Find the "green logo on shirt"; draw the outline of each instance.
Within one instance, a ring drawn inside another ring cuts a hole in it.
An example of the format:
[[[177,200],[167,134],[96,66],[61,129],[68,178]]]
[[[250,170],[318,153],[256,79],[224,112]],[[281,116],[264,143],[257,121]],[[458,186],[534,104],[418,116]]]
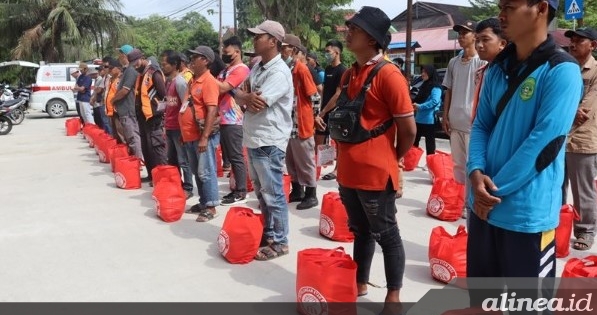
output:
[[[520,91],[520,97],[523,101],[527,101],[532,98],[533,95],[535,90],[536,82],[535,78],[529,77],[531,78],[528,78],[522,83]]]

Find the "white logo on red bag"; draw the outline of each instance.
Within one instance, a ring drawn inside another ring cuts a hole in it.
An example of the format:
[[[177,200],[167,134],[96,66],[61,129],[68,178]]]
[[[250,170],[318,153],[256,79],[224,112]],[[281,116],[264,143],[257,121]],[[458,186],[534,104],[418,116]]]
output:
[[[329,238],[333,237],[335,231],[335,227],[333,221],[329,217],[324,214],[320,214],[320,233],[325,236]]]
[[[453,279],[457,277],[457,273],[453,266],[443,260],[435,258],[430,258],[430,265],[433,277],[443,282],[448,283]]]
[[[152,198],[154,201],[156,212],[159,217],[160,214],[160,203],[157,197],[153,195],[152,194]]]
[[[115,176],[115,180],[117,187],[121,188],[125,188],[126,186],[126,179],[122,173],[118,172],[117,172],[113,175]]]
[[[311,315],[328,315],[328,308],[327,301],[319,291],[312,287],[301,287],[298,293],[298,299],[301,303],[300,306],[304,314]]]
[[[217,240],[218,246],[220,252],[224,257],[228,253],[230,245],[230,242],[228,234],[223,230],[221,230]]]
[[[439,216],[442,212],[444,208],[444,203],[442,198],[438,195],[431,195],[428,203],[427,208],[430,214],[434,216]]]

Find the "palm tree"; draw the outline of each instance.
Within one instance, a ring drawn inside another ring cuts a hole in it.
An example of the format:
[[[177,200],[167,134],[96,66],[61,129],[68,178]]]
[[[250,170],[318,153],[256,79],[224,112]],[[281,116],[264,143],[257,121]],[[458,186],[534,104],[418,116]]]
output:
[[[112,40],[118,41],[123,38],[131,38],[131,33],[126,23],[127,17],[120,12],[122,5],[119,0],[89,0],[85,1],[75,0],[14,0],[9,3],[0,4],[0,33],[8,35],[9,47],[13,47],[12,56],[16,59],[38,59],[50,62],[62,62],[69,58],[76,58],[80,59],[81,51],[94,44],[96,57],[104,53],[105,41]]]

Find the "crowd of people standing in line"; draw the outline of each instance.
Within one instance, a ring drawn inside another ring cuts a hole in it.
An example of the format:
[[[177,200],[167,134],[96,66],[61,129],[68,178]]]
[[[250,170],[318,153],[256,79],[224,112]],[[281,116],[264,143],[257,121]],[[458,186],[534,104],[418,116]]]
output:
[[[557,0],[500,0],[500,15],[477,23],[470,21],[454,26],[463,53],[451,59],[442,83],[433,65],[421,65],[423,84],[417,97],[411,101],[408,83],[399,67],[385,65],[384,52],[387,47],[390,19],[379,8],[365,6],[347,21],[346,47],[356,56],[356,62],[347,69],[341,64],[342,42],[332,40],[325,46],[326,70],[319,68],[316,55],[309,53],[297,36],[287,34],[280,23],[269,20],[247,31],[253,36],[254,52],[259,58],[250,69],[242,61],[241,43],[235,36],[224,41],[221,59],[227,66],[216,74],[209,73],[217,55],[210,47],[199,46],[189,51],[188,69],[184,54],[165,50],[159,61],[126,44],[119,49],[118,60],[105,58],[100,73],[105,79],[96,84],[93,97],[77,96],[84,121],[91,120],[87,102],[104,106],[107,119],[98,120],[146,164],[149,175],[154,165],[170,163],[182,168],[184,189],[191,198],[194,180],[199,192],[199,203],[189,208],[201,223],[215,218],[217,205],[243,201],[246,197],[246,175],[250,175],[265,223],[257,260],[270,260],[288,253],[288,206],[283,187],[283,173],[286,168],[293,180],[290,202],[300,202],[296,209],[308,209],[317,205],[315,165],[316,146],[325,143],[329,137],[336,139],[338,148],[336,169],[326,177],[338,180],[340,196],[348,214],[350,230],[355,234],[353,257],[358,266],[356,279],[359,296],[365,295],[376,241],[382,247],[387,285],[386,303],[399,302],[406,256],[396,219],[396,193],[401,192],[399,162],[413,144],[417,147],[424,136],[428,155],[436,150],[433,127],[444,88],[443,130],[449,135],[456,182],[466,185],[466,215],[469,229],[467,271],[468,277],[555,277],[554,235],[563,194],[564,175],[570,181],[574,203],[582,215],[574,230],[576,250],[590,249],[594,240],[597,197],[592,181],[597,175],[596,151],[597,65],[591,53],[597,46],[597,31],[585,28],[565,32],[570,39],[569,55],[558,47],[546,30],[558,6]],[[337,113],[356,101],[362,103],[356,124],[370,133],[363,141],[342,141],[337,129],[342,118]],[[215,150],[220,145],[237,183],[236,189],[219,201],[216,177]],[[76,90],[81,94],[91,82],[78,76]],[[472,306],[478,306],[483,297],[471,296]],[[242,149],[246,148],[248,157],[246,165]]]

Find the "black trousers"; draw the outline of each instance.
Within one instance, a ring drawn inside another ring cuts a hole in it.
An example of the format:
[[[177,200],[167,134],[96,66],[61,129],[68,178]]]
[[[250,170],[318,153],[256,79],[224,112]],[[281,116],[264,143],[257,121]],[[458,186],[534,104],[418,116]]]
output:
[[[435,154],[436,145],[435,140],[435,124],[424,124],[416,123],[417,130],[416,137],[413,145],[416,147],[419,147],[419,143],[421,139],[421,137],[425,137],[426,154],[428,155]]]

